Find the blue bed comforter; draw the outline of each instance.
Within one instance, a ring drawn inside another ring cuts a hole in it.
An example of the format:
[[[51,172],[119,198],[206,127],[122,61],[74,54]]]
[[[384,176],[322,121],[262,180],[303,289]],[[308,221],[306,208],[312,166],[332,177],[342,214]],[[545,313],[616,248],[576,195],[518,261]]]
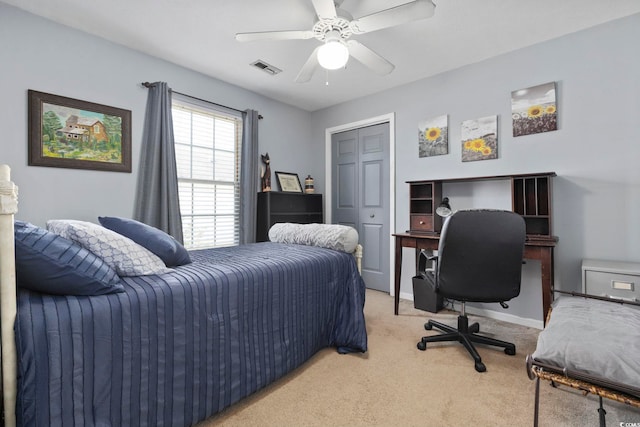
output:
[[[54,296],[19,290],[16,332],[19,367],[17,416],[21,426],[188,426],[206,418],[272,382],[298,366],[324,347],[334,346],[343,351],[366,352],[367,340],[363,311],[364,287],[351,254],[309,246],[289,245],[268,242],[236,247],[190,252],[194,263],[176,268],[174,272],[162,275],[124,278],[125,293],[90,297]]]

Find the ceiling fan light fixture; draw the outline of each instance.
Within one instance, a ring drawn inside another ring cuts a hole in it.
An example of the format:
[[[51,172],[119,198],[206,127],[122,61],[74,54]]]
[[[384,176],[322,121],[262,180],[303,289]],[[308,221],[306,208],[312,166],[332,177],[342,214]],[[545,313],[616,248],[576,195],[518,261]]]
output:
[[[434,13],[435,7],[432,0],[413,0],[403,4],[366,15],[354,20],[350,14],[340,8],[344,0],[311,0],[317,19],[310,30],[265,31],[236,34],[236,40],[241,41],[264,40],[302,40],[314,38],[324,44],[314,48],[295,79],[296,83],[304,83],[309,82],[315,70],[320,66],[327,70],[336,70],[345,66],[351,55],[357,61],[381,76],[391,73],[395,68],[393,64],[372,50],[356,40],[349,38],[353,35],[358,35],[376,31],[431,17]]]
[[[346,45],[340,40],[331,39],[326,41],[326,43],[319,48],[317,55],[318,63],[324,68],[330,70],[335,70],[345,66],[349,58],[349,51]]]

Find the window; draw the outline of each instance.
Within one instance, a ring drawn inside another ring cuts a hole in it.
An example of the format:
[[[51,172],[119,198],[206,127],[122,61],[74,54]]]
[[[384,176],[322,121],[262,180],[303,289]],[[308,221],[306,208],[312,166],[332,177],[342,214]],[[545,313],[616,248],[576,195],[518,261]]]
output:
[[[193,103],[174,94],[172,106],[172,110],[177,169],[184,244],[187,249],[197,249],[237,245],[239,241],[239,207],[240,147],[242,128],[242,118],[240,114],[222,111],[208,104]]]

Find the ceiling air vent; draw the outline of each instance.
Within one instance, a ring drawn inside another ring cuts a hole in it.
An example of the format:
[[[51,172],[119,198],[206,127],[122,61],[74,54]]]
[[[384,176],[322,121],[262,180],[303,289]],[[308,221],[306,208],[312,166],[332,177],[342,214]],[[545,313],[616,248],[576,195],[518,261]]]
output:
[[[282,70],[265,62],[261,60],[258,60],[250,64],[251,65],[261,70],[270,75],[275,75],[281,72],[282,72]]]

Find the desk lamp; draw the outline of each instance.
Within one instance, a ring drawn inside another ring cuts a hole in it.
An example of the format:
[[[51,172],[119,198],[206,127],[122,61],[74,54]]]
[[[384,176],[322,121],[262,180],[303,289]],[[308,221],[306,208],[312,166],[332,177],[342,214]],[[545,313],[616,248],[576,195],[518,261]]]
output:
[[[437,208],[435,213],[441,217],[445,218],[449,216],[453,213],[450,205],[448,197],[445,197]]]

